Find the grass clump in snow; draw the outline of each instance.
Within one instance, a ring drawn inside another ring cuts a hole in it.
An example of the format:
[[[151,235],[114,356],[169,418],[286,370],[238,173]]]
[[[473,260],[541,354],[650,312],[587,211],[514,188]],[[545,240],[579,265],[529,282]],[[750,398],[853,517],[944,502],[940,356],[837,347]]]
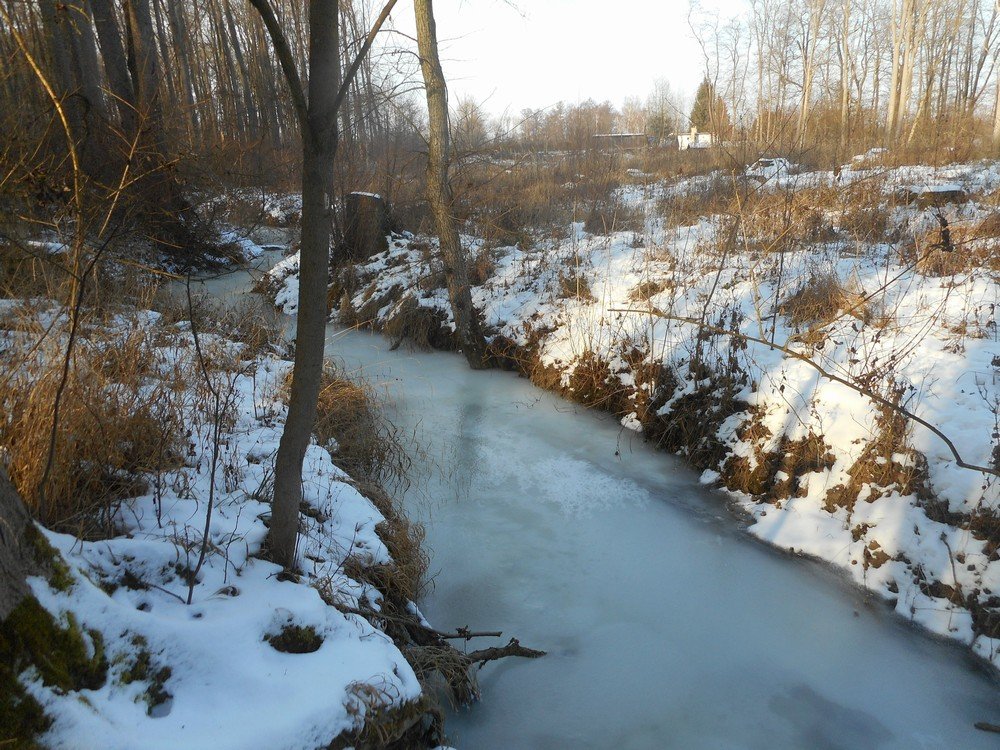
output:
[[[138,649],[128,667],[122,671],[118,678],[119,684],[126,685],[146,682],[147,686],[140,697],[147,705],[147,714],[153,715],[158,707],[172,700],[173,696],[166,688],[166,684],[172,675],[172,669],[168,666],[157,666],[149,649],[146,639],[139,635],[132,637],[132,643]]]
[[[282,653],[299,654],[313,653],[321,647],[324,639],[310,626],[300,626],[293,623],[289,623],[284,625],[278,633],[265,636],[264,640],[270,644],[274,649]]]
[[[586,276],[580,272],[576,267],[560,271],[558,278],[558,285],[557,296],[561,299],[574,299],[587,302],[591,302],[596,301]]]
[[[907,445],[909,424],[904,416],[893,410],[883,406],[879,410],[876,428],[878,432],[866,446],[860,457],[848,471],[849,481],[830,489],[825,500],[825,509],[832,514],[838,507],[852,511],[860,496],[870,503],[894,491],[903,496],[913,495],[922,500],[930,499],[931,494],[928,484],[928,471],[926,459]]]
[[[811,432],[805,437],[793,440],[783,436],[775,452],[765,453],[759,449],[766,436],[758,431],[767,430],[752,417],[747,425],[741,432],[741,439],[754,446],[754,457],[732,455],[723,465],[721,474],[723,482],[728,489],[747,493],[764,502],[779,504],[788,498],[805,496],[804,487],[800,480],[812,473],[821,472],[834,466],[836,459],[831,448],[822,437]]]
[[[805,327],[811,329],[828,324],[843,314],[848,314],[865,322],[869,322],[875,313],[863,295],[850,289],[842,283],[836,273],[831,271],[812,272],[798,289],[781,303],[780,310],[797,329]],[[816,333],[810,329],[811,335]]]
[[[348,712],[355,716],[364,716],[364,726],[358,731],[341,737],[329,746],[330,750],[353,748],[357,750],[373,750],[442,747],[444,718],[434,700],[426,695],[415,701],[394,705],[391,695],[371,684],[358,682],[353,684],[350,691],[351,699],[347,706]]]
[[[653,297],[669,289],[674,285],[668,280],[647,280],[640,283],[629,292],[628,299],[634,302],[647,302]]]
[[[423,548],[425,530],[421,524],[411,521],[404,513],[397,500],[375,484],[360,482],[356,486],[360,492],[372,502],[385,519],[376,526],[376,532],[387,548],[392,559],[391,564],[373,565],[352,558],[347,561],[345,569],[351,577],[369,583],[379,590],[388,601],[405,610],[408,602],[416,601],[422,593],[430,560]]]

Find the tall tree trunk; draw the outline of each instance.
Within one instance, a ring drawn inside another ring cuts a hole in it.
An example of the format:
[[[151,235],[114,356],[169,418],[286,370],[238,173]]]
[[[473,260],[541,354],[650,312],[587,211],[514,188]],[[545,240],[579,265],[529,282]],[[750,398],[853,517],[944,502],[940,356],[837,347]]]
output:
[[[72,136],[78,146],[85,131],[80,97],[77,96],[71,49],[70,35],[67,29],[66,7],[55,0],[40,0],[42,26],[45,42],[52,64],[53,72],[52,81],[55,92],[61,101],[66,114]]]
[[[223,0],[223,10],[229,30],[229,34],[232,42],[233,51],[239,71],[247,125],[247,133],[251,139],[257,139],[260,134],[260,128],[259,117],[251,86],[249,70],[242,49],[242,45],[233,16],[229,0]]]
[[[90,0],[106,75],[111,93],[114,98],[123,132],[128,139],[133,136],[136,124],[136,103],[132,80],[129,73],[126,55],[119,26],[110,0]]]
[[[838,52],[840,59],[840,126],[839,143],[841,152],[838,156],[843,156],[847,146],[849,134],[850,112],[850,92],[852,60],[850,47],[851,27],[851,0],[842,0],[842,13],[840,35],[838,42]]]
[[[159,64],[155,42],[155,38],[148,0],[127,0],[129,32],[135,69],[134,78],[144,146],[150,153],[161,161],[165,161],[166,147],[162,103],[159,81]]]
[[[301,471],[305,453],[311,437],[322,374],[327,318],[326,300],[330,262],[332,174],[337,145],[336,98],[335,74],[339,52],[337,0],[309,0],[309,37],[308,132],[303,133],[302,207],[298,306],[294,371],[287,417],[275,462],[274,497],[268,547],[273,561],[287,568],[294,566],[301,490]]]
[[[172,63],[170,54],[171,48],[166,36],[161,9],[161,0],[151,0],[150,10],[154,25],[155,38],[159,51],[159,58],[162,62],[160,70],[167,94],[167,105],[171,105],[170,98],[171,94],[177,90],[174,80],[174,73],[175,67]]]
[[[1000,77],[998,77],[997,84],[997,88],[994,113],[994,118],[992,140],[994,146],[1000,146]]]
[[[179,3],[168,0],[166,7],[167,20],[174,40],[176,54],[179,65],[178,75],[180,80],[182,100],[184,107],[189,131],[195,139],[200,133],[199,124],[199,118],[195,103],[198,98],[194,88],[194,77],[192,71],[191,56],[189,48],[190,42],[185,26],[183,11]]]
[[[427,167],[427,199],[437,227],[450,300],[458,341],[470,366],[478,369],[486,366],[485,343],[472,302],[465,257],[452,211],[453,198],[448,177],[449,151],[447,88],[439,58],[432,0],[414,0],[419,55],[425,87],[429,118],[428,160]]]
[[[70,15],[69,20],[73,45],[73,54],[79,89],[86,102],[87,109],[86,115],[89,129],[103,129],[108,115],[102,90],[97,48],[89,6],[86,0],[80,0],[66,6]]]

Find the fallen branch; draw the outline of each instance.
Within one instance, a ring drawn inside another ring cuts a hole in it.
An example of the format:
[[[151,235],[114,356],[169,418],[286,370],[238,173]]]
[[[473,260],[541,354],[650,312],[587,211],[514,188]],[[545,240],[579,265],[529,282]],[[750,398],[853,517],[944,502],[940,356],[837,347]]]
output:
[[[408,609],[389,599],[383,601],[382,612],[338,606],[343,613],[361,616],[386,633],[402,651],[422,682],[431,675],[439,675],[447,685],[453,701],[459,705],[468,705],[478,700],[479,692],[475,676],[471,671],[473,667],[481,667],[489,662],[509,657],[536,658],[544,656],[546,652],[525,647],[514,637],[503,647],[490,647],[466,653],[457,649],[446,641],[450,639],[468,640],[480,637],[501,637],[501,631],[475,632],[466,627],[457,628],[455,633],[443,633],[425,625]]]
[[[546,655],[546,652],[521,646],[517,638],[512,638],[506,646],[500,647],[492,647],[475,651],[464,655],[471,664],[477,664],[481,667],[488,662],[508,657],[537,658]]]

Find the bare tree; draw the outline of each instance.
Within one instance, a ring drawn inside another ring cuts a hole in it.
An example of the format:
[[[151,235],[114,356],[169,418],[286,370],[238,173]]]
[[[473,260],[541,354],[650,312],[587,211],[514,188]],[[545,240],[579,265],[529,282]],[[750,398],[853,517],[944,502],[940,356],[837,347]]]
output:
[[[309,0],[308,97],[300,79],[293,52],[268,0],[249,0],[264,21],[291,92],[302,135],[302,202],[300,268],[295,358],[287,417],[275,462],[274,496],[267,548],[270,559],[286,568],[294,567],[301,493],[301,470],[311,436],[322,375],[327,317],[326,301],[329,276],[334,161],[338,144],[337,115],[352,79],[397,0],[388,0],[341,82],[336,75],[340,65],[338,0]]]
[[[429,119],[427,177],[427,198],[436,224],[458,341],[470,366],[477,369],[486,367],[485,343],[472,302],[465,256],[452,210],[453,198],[448,176],[449,166],[449,146],[447,88],[439,57],[432,0],[414,0],[419,55],[425,87]]]

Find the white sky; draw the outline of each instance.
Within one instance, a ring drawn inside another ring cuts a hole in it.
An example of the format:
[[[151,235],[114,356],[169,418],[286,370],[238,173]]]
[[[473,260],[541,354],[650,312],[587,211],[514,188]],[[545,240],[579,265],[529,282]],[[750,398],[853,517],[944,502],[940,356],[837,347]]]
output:
[[[560,101],[609,100],[618,107],[628,95],[645,99],[657,78],[663,78],[687,97],[692,96],[704,72],[704,60],[687,23],[689,0],[449,0],[434,0],[442,61],[452,101],[469,94],[490,112],[516,114],[524,107],[543,108]],[[723,18],[736,14],[745,0],[700,0],[702,9],[719,12]],[[412,4],[399,2],[393,16],[396,29],[413,34]]]

